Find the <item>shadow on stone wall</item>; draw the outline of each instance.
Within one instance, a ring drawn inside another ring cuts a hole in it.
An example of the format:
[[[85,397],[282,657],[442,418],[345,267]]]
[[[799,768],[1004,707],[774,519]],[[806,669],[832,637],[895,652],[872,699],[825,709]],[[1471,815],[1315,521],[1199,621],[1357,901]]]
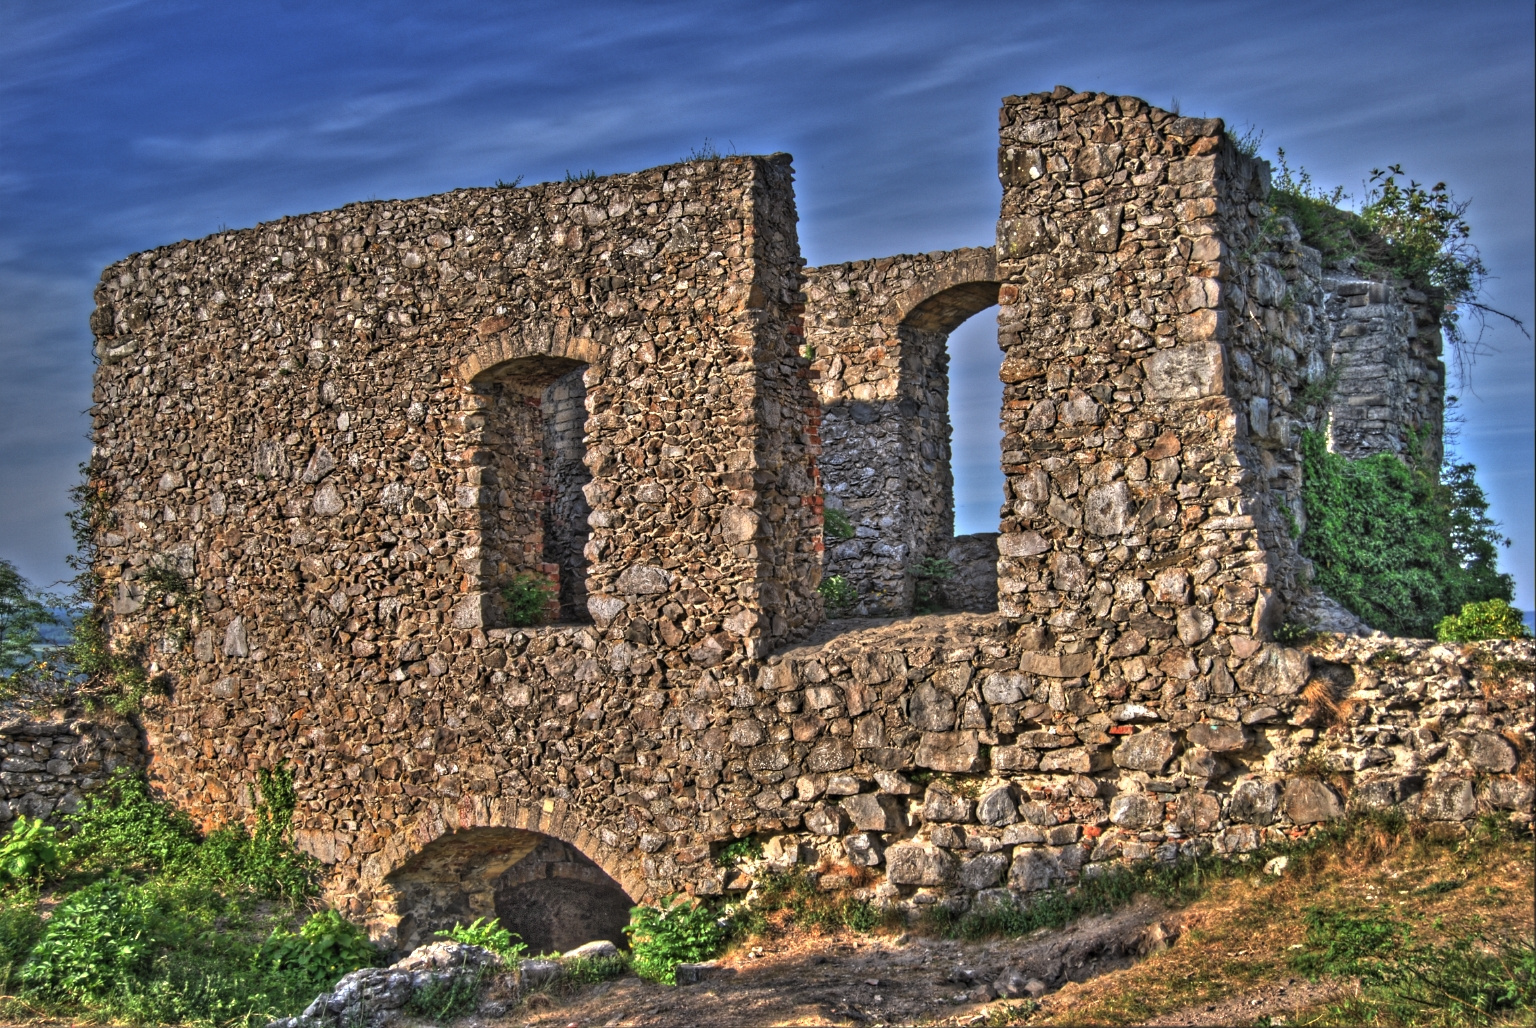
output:
[[[519,935],[533,953],[564,951],[599,938],[622,944],[633,900],[615,880],[572,845],[541,833],[518,829],[489,827],[449,833],[429,844],[386,880],[394,888],[399,921],[394,937],[402,951],[431,942],[434,933],[481,917],[498,916],[502,926]]]

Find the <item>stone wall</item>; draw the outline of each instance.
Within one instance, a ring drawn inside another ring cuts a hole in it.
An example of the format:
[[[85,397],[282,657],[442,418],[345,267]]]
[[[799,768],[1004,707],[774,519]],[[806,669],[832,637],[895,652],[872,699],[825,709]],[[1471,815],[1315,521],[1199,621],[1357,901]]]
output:
[[[73,719],[55,721],[13,716],[0,724],[0,829],[2,834],[20,814],[33,818],[50,818],[74,812],[82,798],[98,787],[117,769],[143,767],[145,757],[139,729],[125,721],[113,723]]]
[[[1350,266],[1325,269],[1322,282],[1331,335],[1327,349],[1332,388],[1328,406],[1329,443],[1332,450],[1354,459],[1382,452],[1409,455],[1410,442],[1417,442],[1428,465],[1437,468],[1442,457],[1446,369],[1441,359],[1443,340],[1438,313],[1427,297],[1400,280],[1366,276]]]
[[[145,711],[154,778],[175,800],[205,822],[240,816],[253,769],[289,760],[299,774],[299,836],[338,868],[332,890],[366,907],[371,889],[425,841],[398,830],[405,823],[439,824],[439,804],[509,824],[525,808],[542,814],[546,787],[564,790],[575,820],[606,823],[612,783],[592,775],[631,746],[625,710],[672,675],[732,674],[820,618],[816,406],[799,346],[800,265],[787,157],[703,161],[599,180],[356,205],[138,254],[106,270],[98,294],[94,475],[107,504],[98,565],[114,608],[116,636],[142,636],[174,688]],[[584,368],[587,627],[541,637],[531,653],[489,641],[502,614],[496,591],[518,572],[559,573],[546,525],[568,525],[573,373]],[[145,610],[144,570],[172,566],[186,577],[191,646],[180,650],[160,608]],[[637,896],[651,887],[617,842],[608,864]]]
[[[138,255],[108,269],[98,292],[94,477],[106,502],[99,561],[119,638],[138,637],[172,688],[144,711],[154,781],[205,824],[245,817],[255,769],[287,761],[296,771],[298,841],[327,866],[326,895],[395,943],[423,937],[464,913],[490,914],[529,855],[570,846],[633,901],[685,889],[711,896],[742,884],[712,859],[732,838],[760,836],[779,861],[806,854],[887,869],[890,902],[961,901],[1008,875],[1025,892],[1102,859],[1178,851],[1185,843],[1240,848],[1335,812],[1392,768],[1394,802],[1439,795],[1471,767],[1502,783],[1413,800],[1420,815],[1507,806],[1528,780],[1529,692],[1496,692],[1468,654],[1375,640],[1376,650],[1306,653],[1273,644],[1270,631],[1308,577],[1283,509],[1299,502],[1297,432],[1349,394],[1324,390],[1329,291],[1314,252],[1260,235],[1267,168],[1237,153],[1218,120],[1180,118],[1132,99],[1061,90],[1005,100],[1001,121],[1004,198],[996,251],[957,251],[801,271],[787,158],[725,158],[604,179],[351,206]],[[950,329],[998,302],[1007,494],[997,538],[953,539],[944,343]],[[997,610],[849,629],[819,622],[822,456],[827,502],[846,510],[861,534],[825,561],[865,590],[864,614],[908,609],[916,561],[945,555],[964,567],[950,602]],[[527,572],[558,580],[560,624],[510,628],[497,592]],[[146,607],[145,571],[174,568],[187,582]],[[1351,782],[1323,783],[1309,755],[1350,761]],[[1507,654],[1528,683],[1529,652]]]
[[[816,865],[830,884],[850,863],[886,872],[873,897],[910,910],[938,902],[956,910],[1042,889],[1112,860],[1245,852],[1354,811],[1395,809],[1425,820],[1459,822],[1501,810],[1528,824],[1533,796],[1536,646],[1528,641],[1458,647],[1384,638],[1325,637],[1305,651],[1266,643],[1234,674],[1210,674],[1198,687],[1200,703],[1170,703],[1155,695],[1118,696],[1118,684],[1095,671],[1085,680],[1035,672],[1030,633],[997,616],[951,616],[898,622],[795,648],[771,659],[762,679],[778,696],[774,711],[791,711],[789,736],[807,747],[803,760],[791,741],[779,745],[784,759],[756,758],[756,768],[783,764],[782,772],[757,772],[804,807],[803,829],[770,844],[767,863]],[[758,709],[742,719],[769,720],[764,735],[773,739],[775,714]]]

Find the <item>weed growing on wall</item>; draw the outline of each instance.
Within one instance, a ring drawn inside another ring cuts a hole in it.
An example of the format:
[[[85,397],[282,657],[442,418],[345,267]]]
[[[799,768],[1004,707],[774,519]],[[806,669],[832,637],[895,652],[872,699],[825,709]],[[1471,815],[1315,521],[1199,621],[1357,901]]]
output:
[[[855,527],[846,514],[841,510],[829,507],[824,509],[823,515],[824,527],[824,537],[828,540],[835,542],[845,541],[854,537],[856,533]]]
[[[1400,164],[1372,170],[1357,212],[1344,207],[1352,198],[1341,186],[1328,191],[1315,183],[1303,167],[1292,168],[1282,147],[1275,152],[1279,170],[1270,197],[1271,210],[1290,219],[1306,244],[1319,250],[1326,265],[1352,261],[1367,274],[1379,269],[1404,279],[1429,296],[1440,311],[1442,328],[1453,348],[1463,377],[1477,354],[1481,332],[1489,314],[1509,321],[1528,337],[1523,321],[1487,305],[1481,297],[1487,270],[1475,245],[1470,242],[1470,226],[1464,217],[1471,201],[1459,201],[1444,181],[1427,187],[1407,176]],[[1469,336],[1461,321],[1464,313],[1479,325],[1477,334]]]
[[[1497,571],[1497,548],[1502,541],[1487,513],[1488,504],[1470,464],[1447,464],[1438,483],[1425,469],[1412,467],[1390,453],[1354,460],[1329,452],[1322,433],[1303,432],[1303,502],[1309,523],[1299,542],[1301,553],[1315,563],[1318,587],[1377,629],[1404,636],[1433,639],[1438,621],[1470,602],[1513,597],[1513,578]]]
[[[823,598],[825,612],[830,617],[840,617],[852,610],[859,600],[856,588],[843,575],[831,575],[824,578],[818,587],[818,591]]]
[[[542,623],[547,619],[549,606],[555,592],[554,587],[547,577],[531,571],[525,571],[517,574],[501,591],[509,621],[514,627],[526,627]]]

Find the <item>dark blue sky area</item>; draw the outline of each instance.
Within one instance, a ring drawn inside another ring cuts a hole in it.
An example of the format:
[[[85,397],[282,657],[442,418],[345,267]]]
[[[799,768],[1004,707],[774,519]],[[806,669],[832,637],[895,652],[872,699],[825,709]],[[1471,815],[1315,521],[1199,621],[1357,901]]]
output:
[[[0,10],[0,553],[41,584],[64,576],[66,492],[88,450],[90,295],[102,267],[135,250],[372,197],[415,196],[521,176],[530,183],[586,170],[625,171],[678,160],[709,140],[723,151],[794,153],[803,251],[812,263],[991,243],[997,211],[996,112],[1000,96],[1066,85],[1118,93],[1263,129],[1266,155],[1278,144],[1320,182],[1358,191],[1371,168],[1396,161],[1422,181],[1446,180],[1471,206],[1474,239],[1495,275],[1488,301],[1529,321],[1532,315],[1533,16],[1530,3],[1425,4],[1077,3],[696,3],[74,2],[7,0]],[[1476,462],[1514,547],[1506,553],[1523,608],[1533,602],[1533,349],[1517,332],[1492,324],[1463,404],[1462,455]],[[981,440],[956,459],[962,529],[996,523],[995,345],[985,315],[955,333],[956,391],[958,440]]]

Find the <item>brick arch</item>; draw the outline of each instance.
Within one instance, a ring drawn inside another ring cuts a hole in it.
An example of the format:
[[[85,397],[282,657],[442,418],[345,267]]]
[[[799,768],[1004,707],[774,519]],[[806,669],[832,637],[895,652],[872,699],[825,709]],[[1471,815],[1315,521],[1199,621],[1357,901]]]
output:
[[[997,303],[1001,282],[998,276],[995,250],[991,248],[968,248],[949,252],[932,266],[930,273],[892,299],[886,315],[890,323],[923,331],[947,334],[975,314]]]

